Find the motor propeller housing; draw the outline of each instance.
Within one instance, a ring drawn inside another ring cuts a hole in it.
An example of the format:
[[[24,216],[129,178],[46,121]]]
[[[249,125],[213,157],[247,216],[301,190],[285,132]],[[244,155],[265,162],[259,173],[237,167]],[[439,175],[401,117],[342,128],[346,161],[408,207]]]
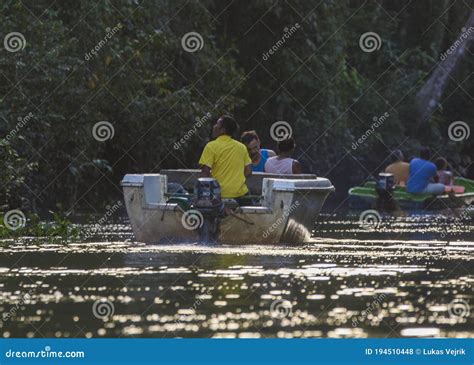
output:
[[[375,209],[379,211],[386,211],[390,212],[395,211],[399,209],[398,204],[393,197],[393,191],[395,190],[394,175],[390,173],[379,173],[376,183],[375,189],[378,197],[375,202]]]

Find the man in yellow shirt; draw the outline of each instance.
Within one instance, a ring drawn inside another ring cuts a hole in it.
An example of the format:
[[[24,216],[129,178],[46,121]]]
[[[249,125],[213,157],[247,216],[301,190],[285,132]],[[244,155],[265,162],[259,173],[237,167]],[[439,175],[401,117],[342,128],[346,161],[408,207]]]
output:
[[[386,167],[385,170],[386,173],[390,173],[394,175],[394,181],[395,185],[405,186],[408,179],[409,173],[409,163],[404,162],[404,156],[401,150],[394,150],[393,154],[395,161]]]
[[[246,177],[252,174],[251,166],[252,162],[249,156],[246,146],[230,137],[238,130],[238,125],[232,117],[225,115],[218,119],[216,123],[213,127],[213,136],[215,139],[206,145],[199,161],[202,177],[212,177],[217,180],[221,187],[221,194],[222,198],[239,198],[249,193],[246,184]]]

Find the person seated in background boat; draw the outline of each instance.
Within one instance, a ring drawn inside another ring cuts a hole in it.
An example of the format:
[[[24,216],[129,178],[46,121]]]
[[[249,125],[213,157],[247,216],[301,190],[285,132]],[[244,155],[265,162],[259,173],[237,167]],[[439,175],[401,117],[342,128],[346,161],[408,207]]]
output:
[[[448,170],[448,162],[445,158],[441,157],[435,160],[435,164],[438,168],[437,175],[437,182],[445,185],[445,192],[450,193],[461,194],[465,192],[465,187],[458,185],[454,185],[455,181],[454,176],[452,172]]]
[[[435,160],[435,166],[436,164],[438,170],[437,173],[437,182],[443,184],[447,186],[452,186],[454,182],[454,178],[452,172],[448,170],[448,162],[445,158],[441,157]]]
[[[265,163],[269,157],[277,156],[273,150],[267,149],[261,149],[261,144],[258,136],[255,130],[245,131],[241,136],[241,142],[246,145],[249,155],[252,160],[252,172],[264,172]]]
[[[415,158],[410,162],[409,171],[409,175],[407,185],[407,192],[418,194],[426,194],[439,195],[444,193],[445,189],[445,185],[440,183],[435,183],[431,181],[437,176],[437,168],[435,164],[430,161],[430,152],[428,148],[423,148],[420,153],[420,158]]]
[[[293,138],[289,138],[278,142],[278,155],[273,157],[268,158],[266,162],[264,171],[268,173],[283,174],[302,174],[302,167],[299,161],[296,160],[291,157],[293,154],[296,146]]]
[[[252,174],[251,166],[251,162],[246,146],[231,137],[238,131],[238,124],[231,116],[225,115],[219,118],[213,127],[212,133],[214,140],[206,144],[199,161],[201,168],[201,177],[213,177],[220,185],[222,198],[234,199],[240,202],[245,195],[249,193],[246,183],[246,178]]]
[[[404,162],[404,156],[401,150],[397,149],[398,150],[393,151],[392,155],[395,161],[389,165],[385,169],[385,173],[389,173],[393,174],[394,178],[395,185],[405,186],[408,179],[409,173],[409,163]]]

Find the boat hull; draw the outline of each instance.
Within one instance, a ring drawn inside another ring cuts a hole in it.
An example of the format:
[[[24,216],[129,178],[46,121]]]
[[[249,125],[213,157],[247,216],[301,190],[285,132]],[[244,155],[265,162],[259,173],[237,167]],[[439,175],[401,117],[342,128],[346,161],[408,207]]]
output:
[[[411,211],[428,210],[432,211],[462,208],[474,203],[474,194],[467,196],[451,196],[445,195],[436,197],[428,198],[422,201],[410,200],[396,199],[400,209],[406,211]],[[376,198],[371,196],[355,195],[349,195],[349,208],[356,210],[364,210],[373,209],[376,205]]]
[[[226,244],[264,244],[287,243],[291,244],[305,242],[309,240],[317,218],[326,198],[334,189],[330,181],[324,178],[304,179],[290,179],[262,178],[262,206],[239,207],[234,214],[221,219],[218,242]],[[172,242],[198,242],[197,226],[201,223],[199,215],[192,211],[184,211],[178,204],[169,202],[167,198],[167,188],[168,180],[166,175],[154,174],[144,174],[140,175],[126,175],[122,181],[126,208],[137,241],[146,243],[165,244]]]
[[[398,205],[401,210],[411,211],[426,210],[432,210],[432,211],[449,209],[462,208],[470,205],[474,203],[474,181],[459,177],[455,179],[455,185],[464,187],[465,192],[457,194],[452,193],[436,196],[425,194],[411,194],[406,192],[404,188],[400,187],[396,187],[393,196]],[[373,209],[376,205],[377,195],[374,182],[368,182],[362,186],[349,189],[349,205],[351,209],[362,210]]]

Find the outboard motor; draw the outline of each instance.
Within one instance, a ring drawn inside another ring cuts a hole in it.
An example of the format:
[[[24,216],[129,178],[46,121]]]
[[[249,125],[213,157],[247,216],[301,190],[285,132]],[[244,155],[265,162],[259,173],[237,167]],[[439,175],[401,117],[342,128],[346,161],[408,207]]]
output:
[[[398,209],[398,205],[396,201],[393,197],[393,192],[395,188],[394,179],[394,175],[390,173],[379,173],[375,189],[377,194],[376,205],[376,209],[379,211],[393,211]]]
[[[191,208],[196,210],[202,214],[203,221],[198,230],[200,242],[208,243],[214,241],[216,241],[219,233],[219,221],[224,215],[224,205],[221,199],[221,191],[219,183],[214,178],[199,178],[195,186],[194,193],[194,197],[192,203]]]

